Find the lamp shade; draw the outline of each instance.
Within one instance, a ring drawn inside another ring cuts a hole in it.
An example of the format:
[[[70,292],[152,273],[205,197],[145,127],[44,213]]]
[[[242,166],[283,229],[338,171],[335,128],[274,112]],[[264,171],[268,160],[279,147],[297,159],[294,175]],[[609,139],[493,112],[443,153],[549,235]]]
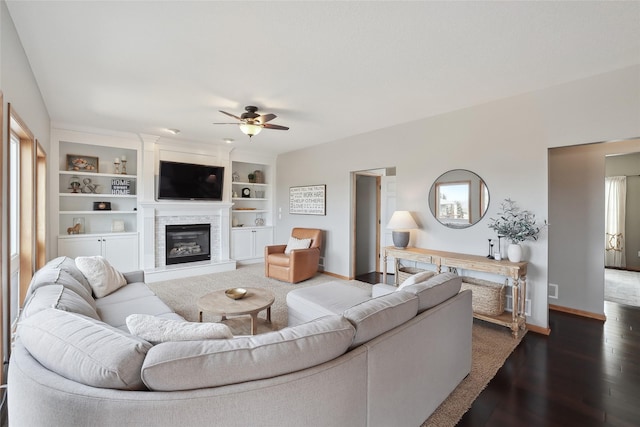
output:
[[[406,230],[419,228],[409,211],[395,211],[392,216],[387,226],[388,229],[395,230]]]
[[[395,211],[392,216],[386,228],[393,230],[392,235],[393,243],[396,248],[404,249],[408,246],[410,238],[410,232],[407,230],[418,228],[416,223],[409,211]]]

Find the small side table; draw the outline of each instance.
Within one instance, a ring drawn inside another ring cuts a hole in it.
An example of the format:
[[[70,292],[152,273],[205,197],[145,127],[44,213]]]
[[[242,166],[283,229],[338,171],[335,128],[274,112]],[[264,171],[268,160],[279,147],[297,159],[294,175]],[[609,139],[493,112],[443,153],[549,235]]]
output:
[[[251,319],[251,335],[257,334],[257,317],[259,312],[266,309],[266,316],[267,322],[271,322],[271,306],[275,299],[273,293],[268,290],[260,288],[244,288],[248,291],[244,298],[236,300],[227,297],[224,290],[220,290],[212,292],[201,297],[197,300],[198,316],[199,322],[202,322],[203,312],[207,312],[216,315],[221,315],[223,321],[229,316],[243,315],[248,314]]]

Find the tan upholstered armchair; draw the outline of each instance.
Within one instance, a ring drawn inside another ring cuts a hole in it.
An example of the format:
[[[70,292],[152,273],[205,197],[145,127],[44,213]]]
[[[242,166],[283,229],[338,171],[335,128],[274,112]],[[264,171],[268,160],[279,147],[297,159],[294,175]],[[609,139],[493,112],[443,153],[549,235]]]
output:
[[[310,278],[314,276],[318,269],[321,245],[322,245],[322,230],[317,229],[299,228],[293,228],[291,235],[297,239],[311,239],[311,243],[309,249],[296,249],[291,251],[290,254],[285,254],[286,245],[274,245],[265,247],[265,276],[290,283],[296,283]]]

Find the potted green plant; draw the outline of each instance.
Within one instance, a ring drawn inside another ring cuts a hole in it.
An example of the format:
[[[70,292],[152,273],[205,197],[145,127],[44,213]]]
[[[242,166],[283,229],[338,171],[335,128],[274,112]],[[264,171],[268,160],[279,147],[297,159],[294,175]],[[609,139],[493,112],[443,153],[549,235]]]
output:
[[[522,258],[522,250],[520,243],[526,240],[537,240],[540,232],[545,225],[546,227],[546,220],[540,225],[536,220],[535,214],[527,210],[522,210],[512,199],[508,198],[501,203],[501,209],[498,214],[498,218],[490,218],[489,227],[497,232],[498,236],[505,237],[511,243],[508,248],[508,257],[511,262],[520,262]]]

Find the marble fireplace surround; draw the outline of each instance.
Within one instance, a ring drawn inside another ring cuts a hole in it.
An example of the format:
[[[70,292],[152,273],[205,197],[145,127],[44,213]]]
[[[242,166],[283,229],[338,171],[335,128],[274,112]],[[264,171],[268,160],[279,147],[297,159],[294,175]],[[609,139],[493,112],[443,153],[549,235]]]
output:
[[[140,204],[141,216],[142,267],[145,272],[145,278],[147,282],[152,282],[232,270],[236,268],[236,262],[230,259],[230,213],[232,204],[221,202],[200,202],[184,201],[166,202],[149,202]],[[211,225],[211,260],[171,265],[165,265],[165,225],[202,224],[207,223]]]

